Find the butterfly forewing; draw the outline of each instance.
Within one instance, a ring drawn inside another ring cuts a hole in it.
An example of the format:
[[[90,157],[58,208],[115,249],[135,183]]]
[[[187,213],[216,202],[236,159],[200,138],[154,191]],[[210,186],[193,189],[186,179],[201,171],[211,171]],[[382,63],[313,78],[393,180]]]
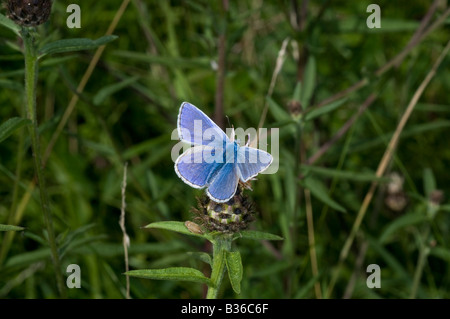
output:
[[[229,141],[229,140],[224,131],[217,126],[209,117],[196,107],[188,102],[185,102],[181,105],[178,117],[178,133],[181,140],[191,144],[202,145],[208,145],[213,146],[217,144],[221,147],[223,142]]]

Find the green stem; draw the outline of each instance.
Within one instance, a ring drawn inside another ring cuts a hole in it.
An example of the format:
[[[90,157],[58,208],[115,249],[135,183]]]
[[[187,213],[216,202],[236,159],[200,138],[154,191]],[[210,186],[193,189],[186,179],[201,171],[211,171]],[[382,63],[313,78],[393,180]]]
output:
[[[430,225],[427,225],[427,227],[421,239],[419,255],[417,265],[414,276],[412,288],[410,296],[410,299],[415,299],[418,289],[420,282],[427,257],[429,253],[429,247],[427,246],[428,238],[430,231]]]
[[[226,268],[226,260],[225,255],[227,251],[230,251],[231,247],[231,237],[227,236],[223,236],[221,237],[217,237],[213,242],[213,255],[212,270],[211,277],[212,285],[208,287],[208,290],[206,298],[209,299],[216,299],[222,283]]]
[[[66,296],[57,247],[55,239],[48,195],[46,189],[41,157],[36,110],[36,89],[38,70],[38,61],[35,43],[33,37],[27,29],[22,28],[22,36],[24,41],[25,69],[26,110],[27,112],[27,117],[33,124],[29,126],[35,171],[39,188],[41,207],[44,217],[52,259],[55,270],[55,274],[59,293],[62,298]]]

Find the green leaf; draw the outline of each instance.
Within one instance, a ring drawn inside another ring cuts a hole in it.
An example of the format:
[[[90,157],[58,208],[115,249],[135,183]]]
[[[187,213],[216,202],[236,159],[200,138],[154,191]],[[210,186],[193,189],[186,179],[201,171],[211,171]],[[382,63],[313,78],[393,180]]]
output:
[[[318,180],[314,179],[310,177],[306,177],[303,182],[305,187],[311,191],[312,195],[327,205],[334,209],[344,213],[346,212],[346,209],[331,198],[328,194],[328,192],[324,185]]]
[[[203,234],[199,234],[190,232],[183,222],[175,221],[163,221],[159,222],[155,222],[148,225],[143,228],[171,230],[172,231],[173,231],[187,235],[199,237],[208,239],[208,236],[207,236]]]
[[[198,270],[193,268],[183,267],[170,267],[172,268],[156,269],[152,269],[134,270],[126,272],[125,274],[133,277],[146,278],[144,279],[164,280],[187,281],[202,283],[209,285],[211,285],[210,279],[206,277]]]
[[[123,51],[119,50],[114,52],[114,55],[124,58],[128,60],[139,62],[143,62],[153,64],[158,64],[169,67],[175,69],[204,69],[211,70],[211,62],[209,58],[205,57],[196,57],[190,58],[174,57],[158,55],[154,55],[146,53],[127,51]]]
[[[315,275],[317,276],[312,277],[304,284],[302,288],[298,290],[294,298],[297,299],[304,299],[307,295],[309,293],[313,290],[314,284],[319,280],[320,276],[319,275]]]
[[[425,194],[427,199],[431,198],[430,197],[430,195],[435,189],[436,191],[436,183],[434,175],[431,169],[429,168],[425,168],[423,174],[423,179]]]
[[[139,78],[140,77],[137,76],[130,78],[108,86],[104,87],[97,93],[93,99],[93,101],[94,105],[98,105],[102,103],[103,101],[111,95],[128,86],[136,82]]]
[[[95,40],[84,38],[65,39],[52,42],[45,45],[40,49],[40,54],[39,58],[43,57],[50,54],[70,52],[94,49],[98,47],[106,44],[118,38],[117,36],[111,35],[107,35],[109,36],[104,36]]]
[[[448,263],[450,263],[450,250],[442,247],[435,247],[430,250],[430,255],[432,255],[441,259],[447,262]]]
[[[0,25],[2,25],[14,32],[16,35],[20,36],[20,27],[10,19],[8,18],[4,15],[0,13]]]
[[[188,256],[189,255],[206,263],[210,265],[212,265],[212,260],[211,256],[207,253],[203,252],[188,252]]]
[[[31,121],[27,119],[15,117],[16,118],[11,118],[2,124],[0,126],[0,143],[10,136],[15,130],[19,129],[19,128],[31,123]]]
[[[26,266],[36,262],[42,260],[49,258],[51,256],[50,249],[48,248],[43,248],[41,249],[40,249],[15,255],[9,258],[8,259],[4,266],[6,270],[6,268],[10,268]]]
[[[308,60],[306,64],[303,79],[303,86],[301,94],[301,102],[303,109],[307,109],[309,107],[310,101],[314,91],[315,86],[316,70],[316,62],[315,57],[311,55]]]
[[[19,226],[7,225],[0,224],[0,231],[19,231],[24,230],[24,228]]]
[[[450,127],[450,121],[446,120],[437,120],[435,121],[427,122],[422,124],[412,125],[407,129],[403,131],[400,137],[403,139],[421,134],[423,135],[425,132],[446,129]],[[350,152],[359,152],[366,151],[372,148],[376,147],[380,145],[386,145],[391,138],[394,132],[390,132],[385,134],[373,137],[365,141],[360,141],[355,143],[356,145],[352,146]]]
[[[271,98],[269,97],[268,96],[267,100],[269,107],[269,109],[274,117],[277,121],[282,122],[292,121],[292,119],[288,112],[284,109]]]
[[[249,230],[245,230],[238,233],[234,234],[233,239],[234,240],[241,238],[257,240],[283,240],[283,238],[277,235],[272,234],[264,232]]]
[[[375,181],[384,182],[388,181],[388,178],[382,177],[378,177],[373,173],[354,172],[350,171],[345,171],[333,169],[314,166],[302,165],[301,170],[306,174],[310,172],[320,175],[334,178],[365,182]]]
[[[228,271],[229,277],[233,290],[238,294],[240,294],[241,289],[240,285],[243,275],[243,269],[241,257],[240,253],[237,251],[232,252],[228,251],[226,253],[226,263]]]
[[[398,231],[408,226],[421,223],[427,220],[427,216],[424,212],[420,211],[420,212],[406,214],[402,216],[397,218],[386,226],[379,237],[379,241],[381,244],[385,244],[392,234],[398,234]]]
[[[0,87],[8,89],[17,91],[21,93],[23,91],[23,87],[22,84],[16,81],[14,81],[6,79],[0,79]]]
[[[305,116],[305,121],[309,121],[324,114],[328,113],[333,111],[339,107],[344,103],[347,101],[347,97],[342,99],[338,100],[329,104],[322,106],[318,108],[312,108]]]
[[[295,87],[293,96],[293,100],[298,102],[301,103],[302,86],[302,83],[299,81],[298,81]]]
[[[398,256],[391,254],[384,246],[380,245],[379,241],[370,236],[366,234],[367,241],[368,241],[371,248],[379,255],[382,260],[384,260],[388,267],[392,269],[398,276],[407,280],[411,280],[409,274],[404,267],[402,262],[398,261],[397,258]]]

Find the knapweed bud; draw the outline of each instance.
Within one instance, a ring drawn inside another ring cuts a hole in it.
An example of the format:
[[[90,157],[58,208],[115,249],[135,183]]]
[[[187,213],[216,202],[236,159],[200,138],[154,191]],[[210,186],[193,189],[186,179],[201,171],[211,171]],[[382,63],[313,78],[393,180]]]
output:
[[[389,177],[390,181],[387,186],[387,191],[385,199],[385,203],[388,208],[395,212],[402,212],[408,203],[408,199],[403,189],[404,178],[396,172],[392,172]]]
[[[7,16],[17,24],[23,26],[28,27],[32,27],[37,26],[46,22],[50,16],[52,4],[52,0],[8,0],[6,3],[7,12]]]
[[[292,100],[288,102],[288,108],[292,118],[297,121],[298,120],[302,117],[302,106],[300,102],[295,100]]]
[[[434,190],[430,193],[429,198],[432,205],[438,206],[443,202],[444,198],[444,192],[441,190]]]
[[[218,203],[211,200],[206,196],[198,199],[198,209],[193,209],[192,211],[196,216],[195,220],[199,221],[204,227],[210,231],[217,231],[225,233],[236,233],[242,230],[245,230],[254,219],[253,215],[254,211],[253,206],[248,197],[242,193],[244,186],[239,185],[235,195],[231,200],[225,203]]]

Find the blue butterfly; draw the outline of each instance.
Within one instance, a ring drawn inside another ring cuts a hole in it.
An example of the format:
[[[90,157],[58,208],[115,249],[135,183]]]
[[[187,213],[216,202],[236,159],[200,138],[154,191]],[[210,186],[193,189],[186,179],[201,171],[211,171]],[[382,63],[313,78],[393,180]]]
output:
[[[241,146],[234,139],[234,129],[230,139],[211,119],[195,106],[187,102],[183,102],[179,111],[177,126],[180,139],[193,146],[178,157],[175,163],[175,170],[178,176],[187,184],[195,188],[207,188],[206,193],[213,201],[221,203],[229,201],[235,194],[240,180],[245,183],[269,167],[273,160],[272,155],[264,151],[246,146]]]

